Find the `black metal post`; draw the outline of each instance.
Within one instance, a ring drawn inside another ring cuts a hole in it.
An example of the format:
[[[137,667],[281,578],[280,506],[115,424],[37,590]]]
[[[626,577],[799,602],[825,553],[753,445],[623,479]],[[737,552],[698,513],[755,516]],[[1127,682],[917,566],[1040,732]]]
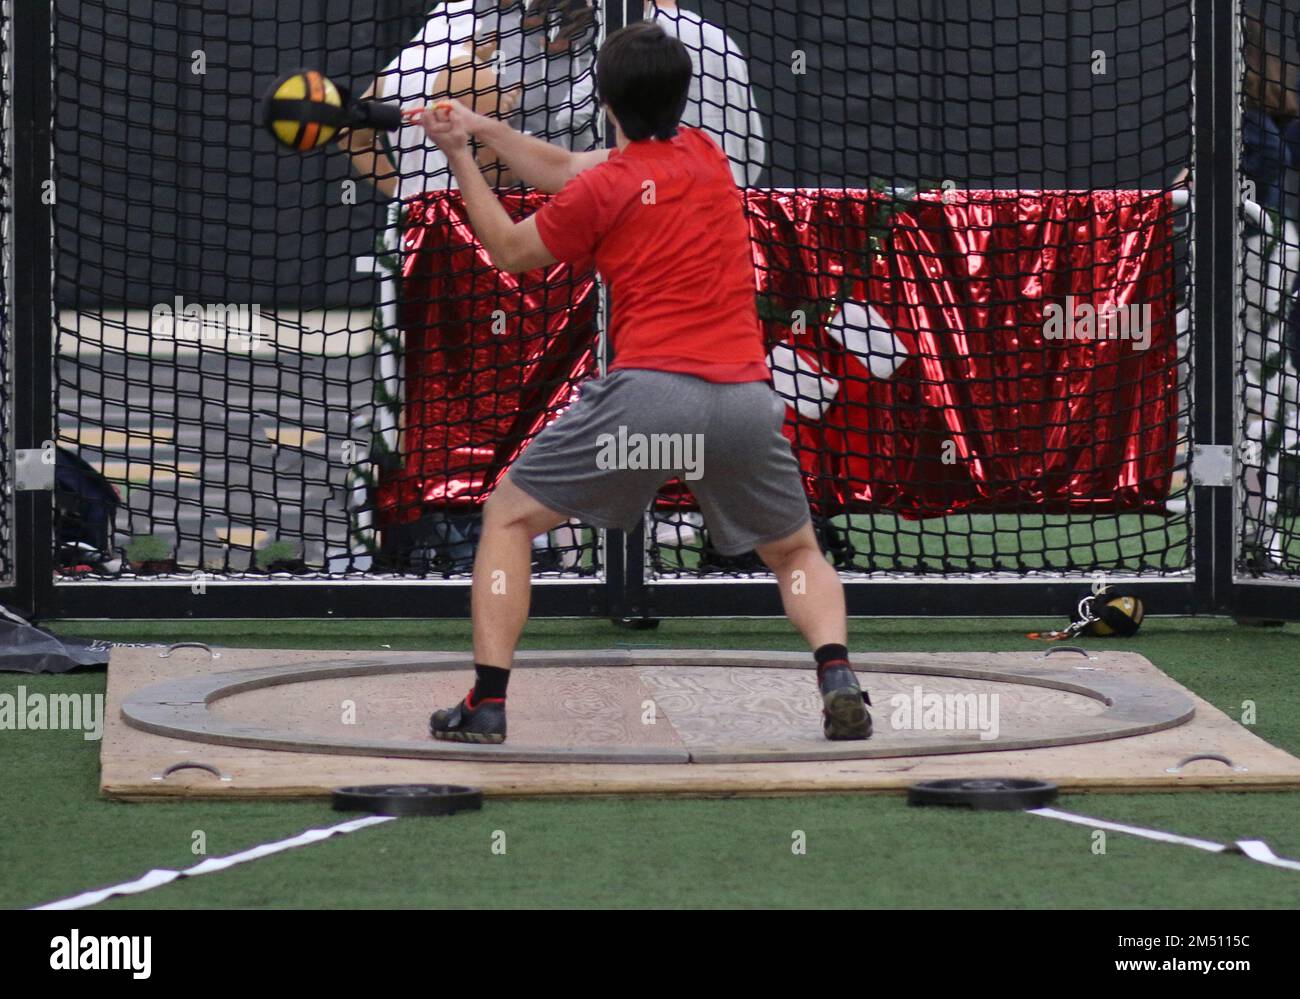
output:
[[[606,576],[609,593],[610,616],[617,621],[648,617],[646,598],[647,582],[645,576],[646,546],[645,542],[646,526],[643,518],[630,532],[606,531]],[[645,19],[644,0],[606,0],[604,7],[604,23],[605,35]],[[602,285],[605,298],[606,334],[604,342],[606,368],[613,358],[612,344],[608,336],[608,318],[613,310],[609,290]],[[617,144],[614,131],[606,120],[606,146],[611,149]]]
[[[1193,61],[1196,93],[1194,131],[1193,245],[1195,254],[1193,300],[1192,442],[1199,444],[1233,445],[1233,389],[1235,381],[1235,296],[1239,187],[1237,146],[1236,5],[1215,0],[1194,0]],[[1193,488],[1193,556],[1196,575],[1197,611],[1219,614],[1229,609],[1233,572],[1233,489],[1200,485]]]
[[[13,344],[13,441],[15,449],[40,449],[54,439],[53,394],[52,203],[58,192],[52,188],[51,3],[31,0],[11,5],[13,206],[13,299],[11,313]],[[53,607],[53,496],[46,491],[16,493],[15,543],[15,603],[22,612],[40,617]]]

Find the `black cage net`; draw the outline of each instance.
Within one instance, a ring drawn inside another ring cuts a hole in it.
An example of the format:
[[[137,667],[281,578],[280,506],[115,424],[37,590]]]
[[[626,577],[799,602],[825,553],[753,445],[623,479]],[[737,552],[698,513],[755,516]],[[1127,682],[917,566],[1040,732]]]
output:
[[[12,292],[12,172],[13,152],[11,144],[12,131],[11,86],[10,0],[5,0],[0,6],[0,586],[11,584],[14,578],[14,500],[15,488],[14,477],[12,336],[13,332],[11,314]]]
[[[1239,542],[1237,571],[1245,576],[1300,576],[1300,295],[1296,292],[1300,271],[1300,5],[1280,0],[1251,1],[1242,8],[1240,173],[1242,243],[1241,267],[1242,309],[1239,343]]]
[[[1165,0],[1053,3],[986,0],[739,3],[682,3],[677,15],[703,21],[702,89],[724,104],[712,118],[726,128],[725,147],[749,179],[762,315],[776,387],[788,402],[788,425],[824,544],[842,570],[894,574],[1066,573],[1149,575],[1178,573],[1189,566],[1188,452],[1189,357],[1187,170],[1192,128],[1190,4]],[[722,557],[697,514],[665,501],[651,522],[651,562],[659,575],[759,571],[756,556]]]
[[[365,97],[412,110],[449,95],[574,150],[608,141],[594,97],[592,62],[612,5],[574,0],[280,0],[57,0],[55,7],[59,459],[68,486],[60,503],[60,566],[67,577],[142,573],[461,576],[473,561],[483,500],[517,455],[607,358],[596,275],[561,269],[507,280],[474,244],[445,161],[412,119],[391,133],[285,125],[281,138],[319,149],[282,149],[258,120],[268,86],[300,68],[299,91],[340,103]],[[642,11],[686,44],[696,70],[683,122],[715,137],[746,196],[767,354],[820,533],[840,568],[865,573],[1174,574],[1189,568],[1187,248],[1190,224],[1183,174],[1191,157],[1191,16],[1186,0],[1050,3],[1027,0],[824,0],[659,0]],[[756,557],[718,555],[682,475],[668,483],[646,519],[648,566],[659,576],[757,572]],[[535,541],[535,568],[554,575],[598,572],[600,539],[574,521]],[[517,219],[544,202],[481,149],[478,162]]]
[[[280,147],[261,123],[262,98],[278,77],[309,68],[335,104],[369,96],[412,109],[450,95],[578,149],[597,143],[591,76],[597,25],[587,5],[545,3],[531,13],[514,4],[397,0],[106,0],[58,0],[55,15],[58,208],[56,230],[59,319],[58,418],[62,464],[81,482],[103,473],[98,505],[67,493],[61,507],[60,562],[66,574],[176,573],[439,576],[469,571],[483,499],[522,446],[557,412],[594,357],[594,294],[588,274],[508,290],[456,230],[460,216],[446,162],[413,122],[390,135],[361,128],[316,135],[322,146],[306,153]],[[544,572],[594,572],[593,533],[574,523],[535,540],[536,564]],[[484,158],[483,168],[522,214],[534,198]]]

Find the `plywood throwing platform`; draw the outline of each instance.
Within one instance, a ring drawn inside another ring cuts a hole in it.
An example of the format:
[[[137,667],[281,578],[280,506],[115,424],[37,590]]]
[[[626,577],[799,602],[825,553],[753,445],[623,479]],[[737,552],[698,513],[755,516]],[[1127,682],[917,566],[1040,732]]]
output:
[[[509,740],[498,747],[439,742],[427,736],[430,710],[455,703],[473,683],[472,662],[462,653],[312,652],[182,648],[114,649],[109,669],[108,722],[102,749],[101,791],[110,796],[310,796],[350,783],[447,783],[480,786],[489,794],[668,793],[710,794],[902,789],[916,780],[984,776],[1033,777],[1080,789],[1269,788],[1300,787],[1300,760],[1267,744],[1135,654],[1111,651],[857,655],[854,664],[872,697],[875,735],[865,742],[830,742],[821,737],[820,702],[807,653],[653,650],[519,654],[509,694]],[[1230,762],[1181,761],[1208,753]]]

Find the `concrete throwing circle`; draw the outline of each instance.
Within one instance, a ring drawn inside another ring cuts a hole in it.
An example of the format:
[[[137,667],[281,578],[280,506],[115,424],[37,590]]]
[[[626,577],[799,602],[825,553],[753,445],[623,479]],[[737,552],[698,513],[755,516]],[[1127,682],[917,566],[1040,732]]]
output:
[[[136,729],[185,740],[280,751],[426,759],[572,763],[736,763],[881,758],[1044,748],[1128,737],[1170,728],[1190,720],[1195,707],[1185,693],[1101,672],[1081,675],[1055,663],[982,667],[946,663],[936,654],[933,665],[879,663],[856,667],[874,702],[875,735],[866,742],[828,742],[821,735],[820,702],[808,656],[800,653],[629,650],[620,652],[520,653],[511,685],[508,741],[497,746],[434,742],[427,733],[431,708],[455,703],[473,683],[471,658],[437,652],[424,659],[383,656],[295,664],[200,675],[153,684],[128,694],[122,705],[123,720]]]

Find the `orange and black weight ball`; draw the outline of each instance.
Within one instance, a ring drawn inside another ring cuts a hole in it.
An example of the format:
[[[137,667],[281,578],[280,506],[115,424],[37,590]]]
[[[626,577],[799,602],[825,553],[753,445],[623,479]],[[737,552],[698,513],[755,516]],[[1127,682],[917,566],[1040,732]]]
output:
[[[1121,593],[1108,589],[1093,600],[1092,611],[1097,618],[1084,629],[1086,635],[1094,637],[1108,637],[1113,636],[1130,637],[1136,634],[1144,618],[1144,605],[1138,597],[1130,593]]]
[[[263,122],[278,142],[303,153],[325,145],[332,141],[339,131],[350,123],[350,116],[344,96],[336,85],[317,70],[299,69],[282,77],[268,90],[263,110]]]

